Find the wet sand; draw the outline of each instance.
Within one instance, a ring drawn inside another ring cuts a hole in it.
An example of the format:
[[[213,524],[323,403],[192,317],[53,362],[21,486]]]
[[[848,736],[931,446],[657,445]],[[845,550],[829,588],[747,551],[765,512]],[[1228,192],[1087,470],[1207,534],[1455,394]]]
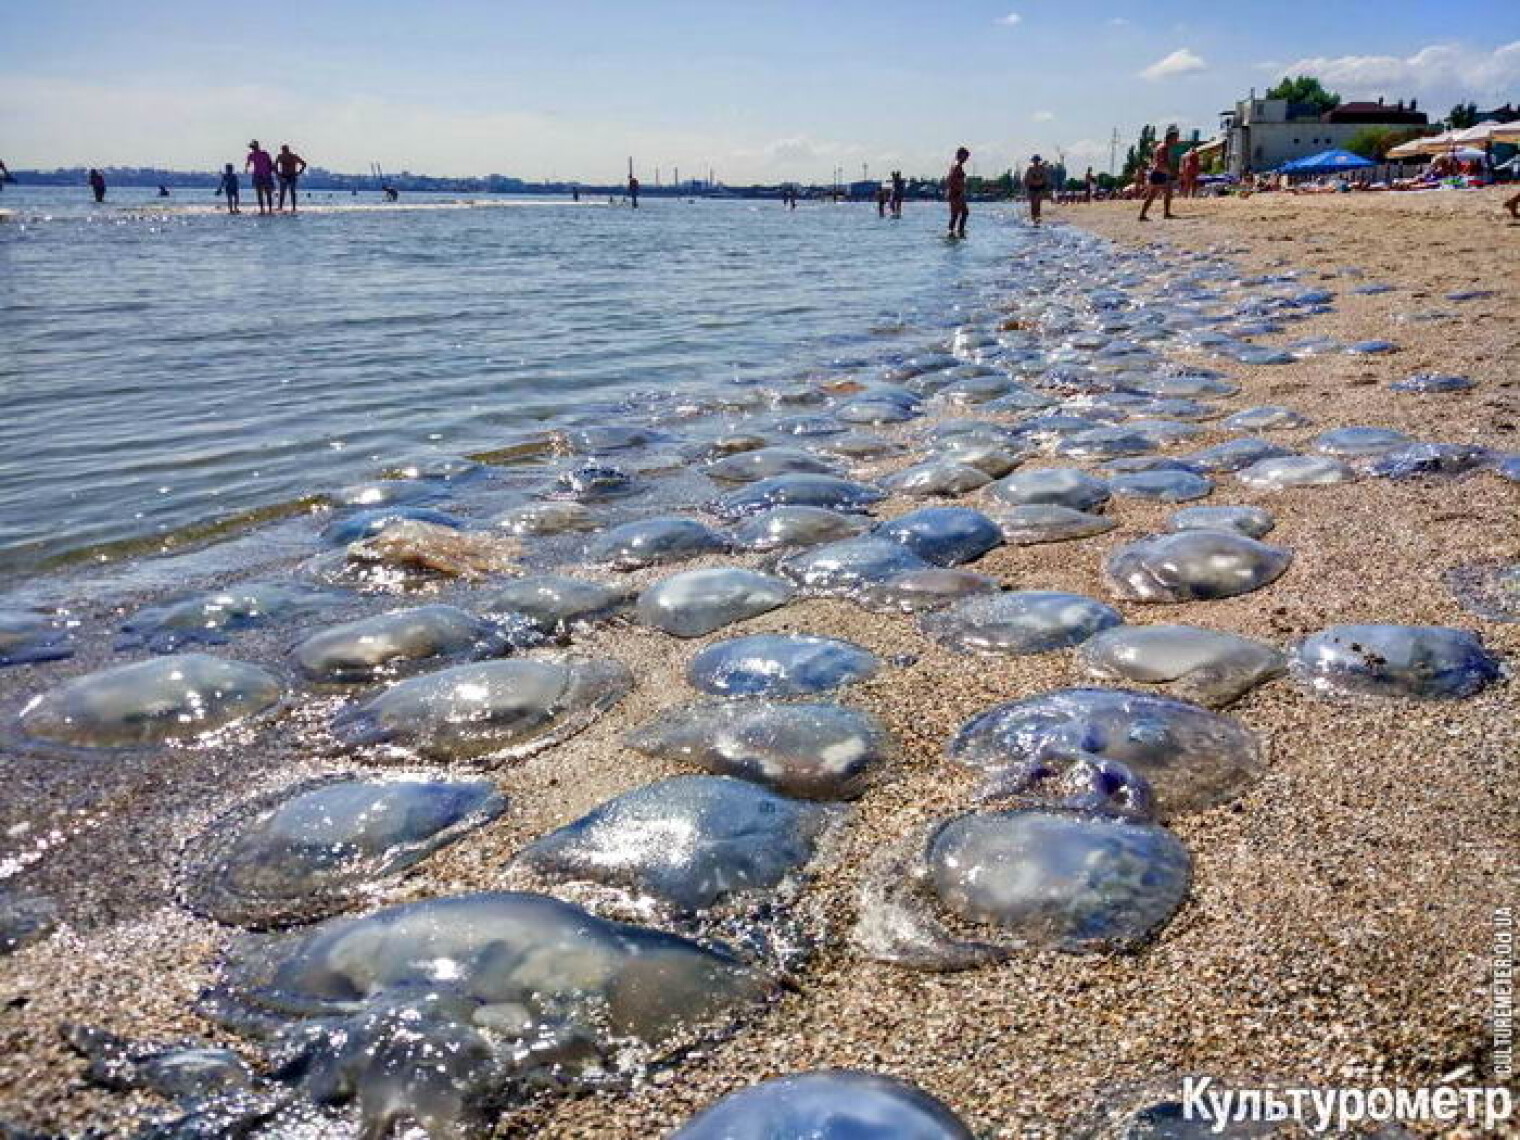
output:
[[[1107,1087],[1192,1073],[1248,1084],[1355,1086],[1487,1083],[1491,1042],[1485,1019],[1493,907],[1517,902],[1520,830],[1514,682],[1461,702],[1346,704],[1315,701],[1284,680],[1257,689],[1229,711],[1261,737],[1268,773],[1235,803],[1171,823],[1194,855],[1195,886],[1183,910],[1141,954],[1109,957],[1032,953],[1005,965],[946,975],[916,973],[861,959],[847,943],[862,868],[879,848],[920,824],[966,807],[973,782],[943,761],[943,745],[965,719],[990,705],[1083,681],[1072,653],[995,659],[958,657],[925,640],[909,619],[884,619],[844,602],[805,601],[691,642],[620,626],[577,638],[576,652],[617,656],[633,669],[640,686],[615,712],[565,744],[491,774],[511,801],[506,815],[377,894],[385,902],[493,886],[501,863],[524,843],[612,796],[675,771],[619,745],[621,733],[689,695],[682,669],[700,648],[734,634],[786,629],[849,638],[891,663],[843,698],[881,715],[902,745],[889,777],[860,800],[840,854],[809,892],[830,936],[791,992],[736,1033],[626,1092],[543,1105],[502,1124],[502,1135],[653,1138],[727,1092],[784,1072],[831,1066],[865,1068],[907,1079],[946,1101],[979,1136],[1066,1137]],[[346,764],[324,727],[339,698],[310,701],[258,736],[258,748],[172,751],[150,765],[111,770],[97,759],[30,756],[7,746],[0,827],[31,824],[17,845],[68,832],[25,876],[28,889],[60,896],[68,923],[56,936],[0,962],[0,1119],[47,1130],[124,1129],[137,1099],[86,1088],[56,1028],[79,1019],[134,1037],[226,1036],[191,1012],[230,934],[173,903],[177,844],[221,809],[256,792]],[[1138,224],[1131,203],[1055,209],[1048,214],[1128,243],[1166,241],[1174,254],[1222,248],[1248,272],[1300,268],[1305,288],[1328,272],[1336,309],[1258,344],[1318,336],[1394,339],[1394,355],[1321,358],[1275,368],[1227,367],[1242,389],[1224,408],[1283,402],[1310,416],[1311,426],[1270,436],[1298,448],[1323,429],[1360,423],[1398,428],[1425,439],[1520,448],[1519,231],[1498,215],[1500,195],[1486,193],[1178,203],[1178,222]],[[1441,574],[1458,563],[1520,559],[1520,487],[1485,473],[1459,480],[1369,481],[1261,495],[1224,476],[1209,504],[1260,503],[1278,518],[1269,541],[1292,548],[1296,562],[1272,587],[1234,599],[1176,606],[1123,605],[1127,621],[1195,623],[1283,644],[1331,624],[1369,620],[1478,629],[1491,649],[1520,661],[1520,626],[1482,622],[1452,601]],[[996,550],[973,567],[1014,587],[1071,590],[1107,600],[1100,563],[1112,548],[1160,528],[1171,507],[1128,500],[1110,509],[1118,529],[1081,542]],[[85,651],[77,659],[1,677],[0,716],[8,720],[29,693],[106,661]],[[1422,370],[1467,374],[1478,386],[1457,395],[1393,395],[1384,383]],[[245,660],[275,659],[290,633],[242,637],[223,653]],[[1396,324],[1397,313],[1449,309],[1450,320]],[[1444,293],[1482,287],[1498,294],[1458,304]],[[1378,296],[1351,295],[1357,280],[1397,286]],[[1213,425],[1196,446],[1228,438]],[[669,569],[623,577],[643,584]],[[893,500],[884,516],[920,505]]]

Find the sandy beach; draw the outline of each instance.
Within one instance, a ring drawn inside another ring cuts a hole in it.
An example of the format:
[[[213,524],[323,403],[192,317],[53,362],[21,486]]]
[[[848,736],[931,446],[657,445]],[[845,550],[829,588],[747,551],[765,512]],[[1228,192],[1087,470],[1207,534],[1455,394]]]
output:
[[[960,724],[987,706],[1086,681],[1072,653],[970,659],[933,644],[906,618],[883,618],[844,601],[805,600],[691,642],[622,624],[577,636],[576,652],[622,659],[639,684],[613,712],[564,744],[488,773],[510,801],[505,815],[377,893],[377,904],[496,886],[502,863],[525,843],[610,797],[678,771],[622,746],[623,733],[690,695],[682,670],[702,647],[737,633],[795,631],[849,638],[889,664],[843,699],[878,714],[900,742],[888,776],[859,800],[840,848],[804,896],[824,939],[791,991],[733,1033],[625,1091],[543,1103],[502,1121],[500,1136],[643,1138],[659,1136],[726,1093],[779,1074],[831,1066],[866,1069],[906,1079],[945,1101],[979,1137],[1080,1136],[1095,1109],[1142,1083],[1174,1096],[1184,1075],[1209,1075],[1221,1084],[1354,1087],[1490,1084],[1489,984],[1494,908],[1520,902],[1520,689],[1510,680],[1463,701],[1342,703],[1316,700],[1284,678],[1256,689],[1228,711],[1260,737],[1268,770],[1237,802],[1170,822],[1193,856],[1195,879],[1187,904],[1151,945],[1134,955],[1026,954],[1006,964],[950,974],[918,973],[865,959],[849,943],[861,874],[884,844],[969,805],[975,780],[946,762],[943,748]],[[63,761],[7,747],[0,822],[28,863],[27,889],[59,898],[65,919],[57,934],[0,961],[0,1121],[46,1133],[123,1135],[152,1100],[88,1087],[57,1027],[81,1020],[137,1039],[229,1038],[192,1011],[232,933],[176,905],[178,847],[205,822],[249,794],[350,765],[325,727],[341,696],[303,698],[250,747],[171,751],[149,766],[113,772],[87,756]],[[1377,424],[1430,440],[1520,451],[1520,227],[1501,214],[1499,192],[1284,197],[1177,202],[1177,221],[1137,223],[1135,203],[1047,208],[1047,224],[1080,226],[1125,245],[1156,244],[1157,262],[1222,250],[1248,274],[1298,269],[1300,284],[1335,290],[1334,310],[1257,341],[1268,345],[1311,336],[1395,341],[1395,354],[1321,357],[1278,367],[1228,366],[1240,394],[1216,402],[1227,412],[1262,404],[1288,404],[1311,422],[1271,438],[1298,450],[1325,428]],[[1123,608],[1127,622],[1197,624],[1284,645],[1335,623],[1442,624],[1480,632],[1486,645],[1520,668],[1520,625],[1483,621],[1456,603],[1442,575],[1459,564],[1520,561],[1520,486],[1484,472],[1453,479],[1371,480],[1261,494],[1225,476],[1209,504],[1261,504],[1277,517],[1271,541],[1294,551],[1293,567],[1269,588],[1223,601]],[[1018,589],[1063,589],[1111,601],[1100,567],[1113,548],[1164,528],[1170,505],[1129,500],[1110,509],[1118,528],[1081,542],[997,549],[971,567]],[[84,651],[76,659],[0,677],[0,717],[9,722],[31,693],[111,660],[106,650]],[[1427,370],[1471,377],[1471,391],[1431,395],[1391,394],[1386,383]],[[289,631],[242,637],[229,652],[246,661],[278,660]],[[672,572],[660,567],[619,578],[639,586]],[[1214,420],[1191,449],[1229,439]],[[877,513],[890,517],[922,504],[892,499]],[[1362,280],[1395,287],[1377,295],[1352,294]],[[1459,302],[1447,293],[1492,289],[1493,294]],[[897,460],[860,471],[876,476],[905,465]],[[709,563],[758,565],[757,557],[725,557]]]

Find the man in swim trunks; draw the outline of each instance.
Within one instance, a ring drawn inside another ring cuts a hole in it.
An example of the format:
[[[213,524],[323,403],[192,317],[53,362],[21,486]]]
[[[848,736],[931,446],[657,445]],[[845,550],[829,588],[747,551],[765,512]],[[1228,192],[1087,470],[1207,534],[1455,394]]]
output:
[[[274,183],[273,179],[274,163],[268,152],[262,149],[256,139],[249,143],[250,150],[245,162],[245,170],[252,171],[252,182],[257,198],[260,215],[272,213],[274,208]]]
[[[1148,220],[1148,211],[1157,194],[1164,194],[1163,217],[1167,219],[1175,217],[1171,211],[1173,183],[1172,149],[1181,134],[1176,126],[1172,126],[1167,129],[1164,139],[1154,147],[1151,163],[1147,177],[1148,184],[1139,220]]]
[[[290,209],[292,213],[297,212],[296,202],[297,196],[297,179],[307,167],[306,161],[291,150],[288,144],[282,144],[279,155],[274,159],[279,178],[279,210],[284,210],[287,190],[290,196]]]
[[[1034,155],[1023,177],[1023,184],[1028,198],[1032,224],[1041,225],[1041,210],[1043,201],[1050,189],[1050,171],[1040,155]]]
[[[957,149],[954,162],[949,171],[946,181],[947,196],[950,208],[950,215],[948,237],[957,238],[965,238],[967,221],[969,214],[966,196],[966,174],[964,165],[970,156],[970,151],[963,146]]]

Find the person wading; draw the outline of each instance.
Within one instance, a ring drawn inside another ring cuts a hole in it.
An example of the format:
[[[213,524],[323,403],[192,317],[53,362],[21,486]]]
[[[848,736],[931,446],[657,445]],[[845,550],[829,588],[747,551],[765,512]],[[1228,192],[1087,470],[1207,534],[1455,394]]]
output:
[[[1050,190],[1050,169],[1040,155],[1035,155],[1025,172],[1023,182],[1028,198],[1032,222],[1038,226],[1041,222],[1042,202]]]
[[[252,181],[258,204],[258,213],[263,214],[273,213],[274,208],[274,162],[268,152],[262,149],[257,139],[249,143],[250,150],[245,162],[245,170],[252,171]]]
[[[298,178],[307,169],[307,163],[302,157],[292,151],[288,144],[282,144],[279,154],[274,160],[279,180],[279,193],[278,202],[280,211],[284,209],[287,191],[290,197],[290,212],[297,212],[296,202]]]
[[[957,238],[965,238],[969,211],[967,205],[967,178],[964,164],[969,158],[971,152],[963,146],[956,151],[955,160],[948,173],[946,181],[947,197],[950,209],[949,229],[946,237]]]

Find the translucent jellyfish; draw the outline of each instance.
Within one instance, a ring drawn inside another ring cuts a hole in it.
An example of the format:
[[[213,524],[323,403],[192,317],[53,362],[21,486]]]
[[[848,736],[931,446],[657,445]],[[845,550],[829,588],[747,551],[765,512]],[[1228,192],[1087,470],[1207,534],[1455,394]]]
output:
[[[1487,467],[1493,462],[1493,453],[1482,446],[1464,444],[1414,443],[1385,452],[1368,461],[1365,466],[1367,473],[1375,477],[1398,480],[1422,477],[1461,475]]]
[[[1470,697],[1503,676],[1500,660],[1488,652],[1476,636],[1466,631],[1446,627],[1369,624],[1335,626],[1308,637],[1292,650],[1289,667],[1293,678],[1318,696],[1333,698],[1374,697],[1449,699]]]
[[[850,800],[862,794],[891,753],[892,741],[884,726],[869,713],[835,704],[800,704],[748,701],[697,704],[665,710],[654,720],[629,733],[624,742],[641,753],[690,763],[708,772],[750,780],[788,796],[818,800]]]
[[[1055,447],[1056,454],[1065,457],[1079,459],[1104,459],[1116,457],[1141,455],[1157,450],[1158,444],[1146,434],[1134,430],[1128,425],[1096,428],[1066,436]]]
[[[844,1070],[825,1070],[781,1076],[733,1093],[698,1114],[671,1135],[668,1140],[775,1140],[806,1137],[812,1140],[846,1140],[871,1137],[880,1140],[973,1140],[973,1135],[943,1103],[911,1085],[877,1074]]]
[[[1184,508],[1173,513],[1168,520],[1171,531],[1181,531],[1198,529],[1213,530],[1233,530],[1252,538],[1261,538],[1275,527],[1275,520],[1269,512],[1262,508],[1251,506],[1205,506]]]
[[[629,472],[620,467],[606,463],[592,461],[581,464],[560,474],[556,481],[554,494],[565,496],[578,500],[590,500],[610,498],[628,494],[635,489],[635,479]]]
[[[1003,784],[1051,762],[1074,759],[1117,762],[1146,780],[1153,790],[1162,815],[1175,815],[1216,806],[1236,798],[1263,770],[1255,738],[1236,722],[1189,703],[1162,696],[1125,690],[1079,688],[1056,691],[991,708],[966,723],[949,746],[950,758]]]
[[[107,1032],[78,1024],[63,1025],[66,1044],[90,1062],[84,1075],[89,1083],[115,1091],[149,1091],[165,1099],[197,1106],[211,1102],[229,1110],[236,1097],[220,1100],[228,1094],[246,1094],[253,1085],[252,1075],[235,1052],[226,1049],[191,1046],[163,1046],[129,1041]],[[183,1128],[182,1121],[164,1125],[165,1130]],[[210,1135],[187,1130],[173,1133],[179,1135]],[[224,1134],[234,1134],[230,1128]]]
[[[740,896],[772,891],[797,878],[816,855],[825,832],[838,820],[837,809],[785,797],[749,781],[724,776],[688,775],[663,780],[614,798],[574,822],[530,843],[509,863],[509,870],[528,871],[535,881],[595,883],[633,893],[633,898],[648,898],[681,911],[700,911]]]
[[[612,659],[564,660],[513,659],[461,665],[398,683],[377,696],[341,711],[333,720],[334,734],[351,746],[389,745],[440,762],[469,761],[484,757],[497,761],[520,758],[551,746],[579,732],[620,701],[634,686],[628,667]]]
[[[1237,477],[1247,486],[1263,491],[1276,491],[1298,486],[1318,486],[1349,482],[1355,478],[1355,471],[1342,461],[1326,456],[1297,455],[1288,457],[1263,460],[1239,472]]]
[[[277,1031],[278,1076],[320,1104],[355,1106],[364,1136],[387,1136],[407,1124],[436,1137],[488,1132],[515,1088],[573,1089],[620,1077],[733,1020],[774,990],[769,979],[719,946],[703,946],[672,935],[603,920],[572,904],[530,893],[489,892],[396,905],[362,917],[334,919],[301,933],[237,944],[223,967],[223,983],[205,1002],[207,1013],[236,1027]]]
[[[628,605],[630,595],[623,588],[564,575],[545,575],[518,579],[471,596],[475,607],[510,626],[523,625],[541,638],[567,639],[575,629],[610,620],[620,615]]]
[[[588,561],[620,570],[631,570],[680,561],[727,550],[728,542],[724,536],[697,520],[675,516],[661,516],[634,521],[612,528],[593,540],[587,552]]]
[[[842,596],[854,594],[862,588],[906,571],[925,568],[930,565],[907,546],[884,537],[868,535],[802,550],[783,559],[777,565],[777,570],[808,594],[818,596]]]
[[[225,644],[230,635],[274,621],[310,614],[331,605],[345,595],[336,592],[295,583],[257,582],[233,586],[223,590],[177,597],[140,610],[122,624],[117,649],[145,648],[158,653],[170,653],[190,644]]]
[[[921,414],[916,407],[908,406],[893,400],[865,398],[859,398],[840,406],[835,413],[837,419],[846,423],[876,425],[903,423],[915,418]]]
[[[1047,652],[1079,644],[1097,632],[1121,623],[1123,618],[1115,609],[1082,595],[1048,591],[1018,591],[968,599],[945,610],[928,613],[920,620],[925,633],[948,647],[968,653],[1021,655]]]
[[[1276,580],[1291,564],[1292,553],[1232,531],[1194,529],[1149,536],[1114,550],[1105,563],[1105,576],[1111,588],[1123,600],[1156,603],[1175,603],[1231,597],[1257,590]]]
[[[880,853],[863,884],[854,941],[869,956],[919,969],[954,970],[1006,959],[1020,952],[1051,949],[1079,953],[1137,949],[1164,927],[1185,901],[1191,884],[1191,858],[1176,836],[1157,824],[1107,815],[1029,807],[967,814],[946,820]]]
[[[1014,439],[1025,446],[1053,446],[1065,438],[1096,430],[1109,428],[1110,424],[1103,419],[1062,413],[1057,411],[1021,420],[1013,429]]]
[[[972,467],[993,479],[1000,478],[1014,470],[1028,454],[998,441],[973,437],[964,437],[953,441],[938,450],[937,457],[945,462]]]
[[[895,456],[904,450],[903,445],[894,440],[868,433],[853,432],[842,435],[831,436],[815,442],[814,446],[827,453],[858,460],[874,460]]]
[[[1446,393],[1464,391],[1474,388],[1474,383],[1471,379],[1461,376],[1430,373],[1418,373],[1401,380],[1391,382],[1388,386],[1390,390],[1403,393]]]
[[[1263,431],[1292,429],[1307,425],[1308,419],[1300,413],[1284,406],[1267,405],[1245,409],[1226,418],[1222,423],[1226,429],[1240,431]]]
[[[1016,506],[1042,504],[1065,506],[1075,510],[1088,511],[1107,502],[1111,495],[1106,483],[1077,468],[1041,468],[1016,472],[994,483],[987,489],[987,493],[998,501]]]
[[[1500,622],[1520,622],[1520,563],[1490,563],[1454,567],[1444,573],[1444,580],[1455,598],[1465,609],[1486,620]]]
[[[1359,426],[1328,430],[1315,437],[1312,444],[1316,450],[1324,454],[1341,457],[1363,457],[1381,454],[1406,444],[1413,442],[1406,434],[1393,429]]]
[[[591,455],[647,447],[668,440],[669,436],[664,433],[637,426],[605,424],[595,426],[570,429],[556,433],[556,443],[571,454]]]
[[[1000,592],[1003,585],[995,578],[958,569],[932,567],[927,569],[906,571],[864,588],[853,599],[864,607],[877,612],[902,613],[910,614],[942,608],[970,597]]]
[[[1213,482],[1205,476],[1182,470],[1168,469],[1156,469],[1111,477],[1108,483],[1113,494],[1123,498],[1135,498],[1171,502],[1192,501],[1206,497],[1213,492]]]
[[[745,519],[734,530],[734,540],[737,547],[755,551],[768,551],[788,547],[813,545],[856,536],[864,532],[868,524],[858,516],[844,514],[823,508],[803,506],[785,506],[770,509]]]
[[[596,519],[584,505],[572,502],[546,502],[517,507],[503,514],[496,522],[496,526],[516,536],[534,536],[593,531],[599,527]]]
[[[0,610],[0,666],[4,666],[67,659],[74,654],[73,640],[66,627],[55,618],[39,613],[15,610]]]
[[[850,642],[808,635],[781,635],[765,634],[722,641],[699,652],[688,665],[687,680],[700,691],[721,696],[746,697],[777,697],[800,696],[823,692],[872,677],[881,665],[875,656]]]
[[[664,579],[644,591],[637,602],[638,616],[645,624],[679,637],[699,637],[730,624],[776,609],[791,599],[795,593],[789,584],[773,576],[739,568],[689,570]]]
[[[230,812],[195,840],[189,849],[183,895],[191,909],[222,922],[255,929],[309,922],[347,908],[372,883],[398,874],[501,814],[506,802],[487,782],[403,781],[383,782],[343,777],[282,791]]]
[[[1266,459],[1282,458],[1295,454],[1288,449],[1258,438],[1247,437],[1228,441],[1185,457],[1188,465],[1201,471],[1215,473],[1236,472]]]
[[[956,497],[978,489],[991,482],[991,477],[978,468],[946,460],[935,460],[909,467],[886,477],[881,482],[881,487],[894,494],[921,498],[936,497]]]
[[[1398,347],[1394,342],[1378,339],[1355,342],[1346,346],[1344,352],[1349,355],[1376,355],[1392,353],[1398,351]]]
[[[142,747],[196,738],[273,708],[283,696],[282,686],[274,676],[252,665],[191,652],[120,666],[70,679],[27,702],[18,719],[22,730],[30,739],[61,745],[94,748]]]
[[[974,561],[1003,543],[1003,534],[997,523],[980,511],[963,507],[930,507],[910,512],[877,526],[874,535],[903,545],[925,561],[937,566],[946,567]]]
[[[818,475],[787,475],[760,480],[721,497],[709,508],[721,518],[737,519],[779,506],[807,506],[862,513],[872,504],[885,498],[885,492],[876,487],[830,476]]]
[[[734,483],[747,483],[786,474],[812,474],[839,475],[835,465],[811,452],[795,448],[779,447],[765,447],[757,450],[745,451],[719,460],[703,468],[703,473],[716,480]]]
[[[503,627],[451,606],[431,605],[397,610],[324,629],[297,644],[291,654],[303,675],[318,682],[341,683],[365,682],[431,664],[442,658],[493,656],[505,650],[509,643]]]
[[[384,566],[403,571],[415,571],[473,580],[493,575],[519,572],[523,547],[517,538],[482,532],[469,532],[417,520],[401,520],[386,524],[379,532],[347,546],[346,556],[349,562]]]
[[[424,507],[396,506],[359,510],[346,514],[327,526],[322,533],[322,538],[331,545],[346,546],[376,534],[394,523],[410,520],[429,523],[443,527],[462,529],[465,524],[462,520],[444,512]]]
[[[1070,507],[1053,504],[1030,504],[999,511],[995,516],[1006,541],[1016,545],[1029,545],[1076,540],[1107,532],[1117,525],[1114,520]]]
[[[1233,634],[1181,625],[1125,626],[1099,633],[1079,647],[1078,655],[1088,673],[1101,680],[1158,685],[1171,695],[1213,707],[1222,707],[1286,670],[1286,657],[1275,647]]]
[[[746,432],[736,431],[723,434],[701,442],[683,452],[686,457],[701,460],[716,460],[750,451],[758,450],[768,446],[768,440],[762,435]]]

